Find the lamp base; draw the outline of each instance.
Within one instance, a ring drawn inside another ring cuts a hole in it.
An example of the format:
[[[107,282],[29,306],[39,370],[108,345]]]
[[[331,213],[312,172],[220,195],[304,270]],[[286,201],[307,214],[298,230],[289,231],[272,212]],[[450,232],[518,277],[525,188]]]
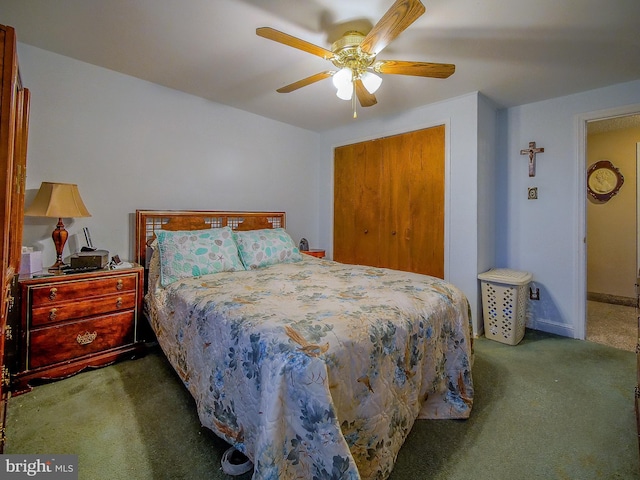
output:
[[[63,223],[62,218],[59,218],[56,228],[52,233],[52,238],[54,242],[57,256],[56,255],[57,261],[47,270],[50,272],[57,272],[61,273],[63,267],[68,266],[63,262],[62,257],[63,249],[68,237],[68,233],[65,228]]]
[[[59,260],[54,264],[47,270],[51,273],[61,273],[64,269],[69,267],[69,265],[65,263],[60,260]]]

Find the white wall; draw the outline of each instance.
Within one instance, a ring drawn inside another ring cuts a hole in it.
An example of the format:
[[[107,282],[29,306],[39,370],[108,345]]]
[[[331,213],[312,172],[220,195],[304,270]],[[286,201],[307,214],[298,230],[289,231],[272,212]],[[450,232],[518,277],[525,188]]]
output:
[[[318,134],[218,104],[23,44],[18,44],[22,81],[32,92],[26,188],[28,206],[42,181],[77,183],[91,217],[65,221],[70,238],[63,256],[68,256],[84,226],[91,228],[94,244],[124,258],[132,258],[134,234],[132,216],[136,209],[194,209],[287,211],[287,228],[296,242],[304,235],[314,245],[319,244],[318,223]],[[56,220],[26,217],[23,243],[43,250],[45,267],[55,262],[55,253],[51,236]]]
[[[497,263],[512,268],[532,272],[536,288],[540,288],[540,301],[530,302],[531,310],[530,326],[537,329],[584,339],[585,267],[585,205],[586,199],[584,145],[584,119],[605,117],[614,109],[629,105],[638,104],[636,111],[640,111],[640,80],[627,83],[517,107],[499,112],[499,149],[497,227]],[[546,151],[538,155],[536,177],[528,177],[528,157],[520,155],[520,150],[526,148],[532,140]],[[527,200],[527,187],[538,187],[538,200]]]
[[[478,165],[477,169],[478,183],[478,218],[477,222],[478,252],[478,259],[477,272],[482,273],[496,266],[496,236],[497,232],[495,214],[496,210],[497,172],[497,155],[496,151],[497,133],[497,109],[494,104],[481,94],[479,98],[478,121]]]
[[[321,149],[322,158],[320,192],[320,246],[332,254],[333,228],[333,153],[334,147],[443,124],[446,124],[446,166],[445,179],[446,189],[445,210],[445,279],[457,285],[469,299],[472,311],[475,334],[480,330],[481,308],[477,276],[479,268],[493,258],[493,243],[485,245],[478,241],[478,221],[486,221],[493,225],[494,208],[480,212],[478,208],[479,186],[493,185],[492,179],[479,182],[478,144],[494,145],[495,139],[495,112],[489,102],[476,92],[468,95],[409,111],[395,117],[365,122],[355,122],[351,127],[332,130],[323,134]],[[485,147],[482,152],[483,163],[490,164],[495,160],[491,157],[492,147]],[[479,136],[478,124],[480,116],[488,122]],[[493,232],[483,238],[493,240]],[[478,215],[486,215],[491,218],[484,219]],[[480,261],[478,251],[482,252]]]

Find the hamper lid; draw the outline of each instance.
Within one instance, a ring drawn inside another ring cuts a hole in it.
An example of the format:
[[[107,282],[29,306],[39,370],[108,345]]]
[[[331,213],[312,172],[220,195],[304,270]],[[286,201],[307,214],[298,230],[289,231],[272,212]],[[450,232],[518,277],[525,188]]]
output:
[[[516,285],[524,285],[530,282],[532,278],[532,274],[528,272],[518,271],[505,268],[496,268],[480,274],[477,276],[480,280]]]

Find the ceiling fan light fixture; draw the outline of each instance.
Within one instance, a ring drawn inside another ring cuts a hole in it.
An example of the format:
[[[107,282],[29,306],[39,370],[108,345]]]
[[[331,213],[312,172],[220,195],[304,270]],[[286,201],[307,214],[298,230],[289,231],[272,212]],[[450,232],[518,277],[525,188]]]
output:
[[[373,73],[369,72],[364,72],[361,76],[361,80],[363,84],[366,89],[370,94],[374,94],[378,89],[381,85],[382,81],[381,77]]]
[[[351,100],[354,118],[358,117],[356,109],[358,101],[362,107],[370,107],[378,103],[374,94],[381,86],[382,78],[375,74],[385,74],[406,75],[433,78],[447,78],[455,72],[455,65],[451,64],[390,60],[376,60],[377,55],[391,42],[421,16],[426,12],[421,0],[395,0],[393,4],[366,34],[353,30],[347,31],[333,43],[330,50],[269,27],[256,28],[257,35],[311,54],[329,61],[335,66],[335,70],[324,71],[277,89],[277,93],[289,93],[327,78],[331,77],[339,98],[345,100]]]

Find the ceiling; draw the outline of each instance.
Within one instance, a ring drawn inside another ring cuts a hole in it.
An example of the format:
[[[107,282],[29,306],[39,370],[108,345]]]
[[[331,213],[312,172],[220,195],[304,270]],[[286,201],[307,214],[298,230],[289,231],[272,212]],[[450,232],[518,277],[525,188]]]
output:
[[[377,117],[391,116],[412,108],[479,91],[493,100],[499,107],[509,107],[615,84],[640,79],[640,0],[422,0],[427,11],[378,55],[378,59],[455,63],[456,71],[448,80],[386,74],[377,95],[378,105],[358,109],[358,120],[352,119],[351,102],[339,100],[329,79],[286,94],[276,93],[276,89],[333,67],[329,61],[255,35],[256,27],[269,26],[326,48],[344,31],[355,29],[368,30],[393,5],[391,0],[0,0],[0,23],[16,27],[18,41],[313,131],[321,131]]]
[[[599,120],[587,121],[587,134],[594,134],[605,133],[620,130],[634,128],[640,128],[640,114],[636,115],[626,115]]]

